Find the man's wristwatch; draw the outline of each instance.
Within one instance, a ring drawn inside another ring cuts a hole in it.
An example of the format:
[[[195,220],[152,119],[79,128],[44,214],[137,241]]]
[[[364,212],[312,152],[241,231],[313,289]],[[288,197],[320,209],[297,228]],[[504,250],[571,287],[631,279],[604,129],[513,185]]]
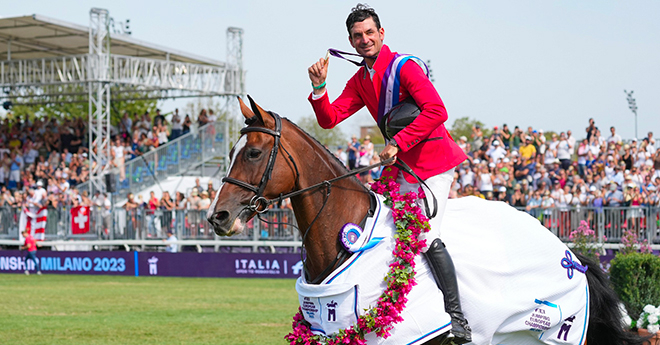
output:
[[[394,141],[393,139],[389,141],[389,145],[391,145],[397,148],[397,149],[401,149],[400,148],[395,140]]]

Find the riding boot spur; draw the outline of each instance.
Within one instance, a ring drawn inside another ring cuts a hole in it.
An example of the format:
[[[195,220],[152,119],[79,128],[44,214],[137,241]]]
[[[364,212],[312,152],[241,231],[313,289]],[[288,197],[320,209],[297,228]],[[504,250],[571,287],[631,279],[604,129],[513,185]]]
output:
[[[431,268],[431,271],[439,288],[442,292],[444,296],[445,311],[450,315],[452,327],[450,335],[454,344],[463,344],[471,342],[471,330],[461,308],[459,293],[455,270],[453,262],[443,242],[438,238],[433,241],[424,255]]]

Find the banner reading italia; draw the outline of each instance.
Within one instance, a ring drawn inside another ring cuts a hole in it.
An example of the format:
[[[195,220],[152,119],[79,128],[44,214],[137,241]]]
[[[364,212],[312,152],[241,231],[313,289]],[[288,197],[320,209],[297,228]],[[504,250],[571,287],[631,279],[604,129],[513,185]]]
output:
[[[83,234],[88,233],[90,228],[89,223],[89,207],[85,206],[79,206],[71,208],[71,218],[73,221],[71,222],[72,230],[72,234]]]
[[[300,276],[302,268],[301,254],[231,253],[205,253],[129,252],[63,252],[39,250],[37,254],[43,274],[93,274],[151,276],[206,277],[296,278]],[[34,270],[32,261],[25,261],[25,251],[9,250],[11,251],[0,251],[0,273],[23,273],[26,269]]]

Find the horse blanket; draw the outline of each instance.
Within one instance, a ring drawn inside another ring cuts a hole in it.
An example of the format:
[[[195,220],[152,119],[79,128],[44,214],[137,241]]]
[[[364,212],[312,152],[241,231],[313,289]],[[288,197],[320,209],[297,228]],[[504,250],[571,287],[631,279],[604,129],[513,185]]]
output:
[[[454,260],[464,313],[473,329],[473,344],[584,344],[589,316],[588,311],[589,292],[585,275],[578,270],[580,263],[573,253],[554,235],[540,224],[538,220],[501,202],[486,201],[475,197],[448,200],[443,222],[442,239]],[[379,204],[373,217],[368,220],[357,243],[366,243],[374,238],[383,237],[373,248],[355,254],[318,285],[307,284],[303,276],[298,279],[296,285],[303,314],[316,333],[330,334],[352,325],[363,310],[374,305],[386,286],[383,280],[389,269],[395,242],[392,215],[379,196]],[[444,311],[443,298],[424,259],[420,255],[415,261],[417,286],[409,293],[407,305],[401,315],[404,320],[396,326],[387,339],[377,338],[374,333],[367,336],[367,344],[420,344],[450,330],[450,318]],[[431,234],[427,238],[434,238],[433,232],[438,230],[431,219]]]

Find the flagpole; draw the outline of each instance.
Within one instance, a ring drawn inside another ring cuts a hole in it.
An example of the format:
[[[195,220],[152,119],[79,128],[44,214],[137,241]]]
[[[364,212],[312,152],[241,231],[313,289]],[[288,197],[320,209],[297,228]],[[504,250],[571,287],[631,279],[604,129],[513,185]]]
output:
[[[638,138],[637,125],[637,110],[636,101],[633,97],[634,89],[629,92],[627,92],[624,88],[624,92],[627,96],[627,99],[629,107],[629,108],[633,113],[635,116],[635,138]]]

